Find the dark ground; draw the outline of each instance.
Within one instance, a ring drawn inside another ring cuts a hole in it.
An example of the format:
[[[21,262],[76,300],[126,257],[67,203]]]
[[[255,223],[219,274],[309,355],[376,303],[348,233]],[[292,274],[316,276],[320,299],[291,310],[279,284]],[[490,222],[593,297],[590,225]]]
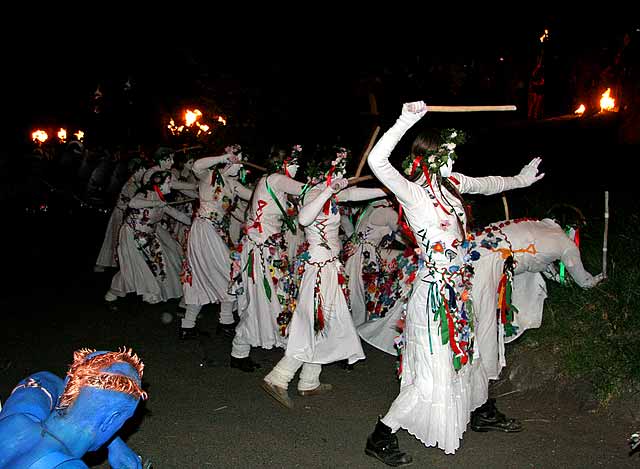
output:
[[[365,345],[367,359],[349,373],[337,366],[326,366],[321,379],[334,385],[336,391],[326,396],[305,399],[294,395],[295,410],[285,410],[259,388],[261,378],[283,356],[281,350],[256,350],[252,356],[264,366],[260,372],[249,374],[225,366],[231,342],[214,334],[206,343],[178,342],[175,321],[167,326],[160,321],[161,313],[175,310],[175,305],[144,305],[136,297],[128,298],[120,312],[112,314],[103,306],[102,297],[109,284],[112,273],[96,274],[91,271],[108,216],[88,209],[72,216],[51,212],[28,216],[13,212],[4,227],[5,273],[0,304],[5,326],[0,330],[1,358],[10,361],[10,366],[0,373],[0,399],[5,400],[16,382],[30,373],[46,369],[63,376],[75,350],[84,347],[113,350],[125,345],[134,349],[145,362],[144,385],[150,397],[123,431],[131,447],[154,462],[155,468],[224,468],[281,467],[321,468],[336,467],[365,468],[384,466],[363,453],[365,440],[374,427],[377,414],[384,414],[398,391],[394,358]],[[501,410],[524,421],[527,430],[517,435],[466,432],[460,450],[452,457],[439,450],[425,447],[405,431],[399,431],[400,446],[414,456],[414,467],[533,468],[638,467],[640,456],[628,457],[626,439],[636,428],[636,406],[625,400],[613,401],[606,410],[588,413],[578,396],[551,383],[527,392],[512,392],[508,381],[495,389]],[[217,316],[211,306],[203,310],[202,328],[214,332]],[[108,468],[104,453],[86,460],[93,467]],[[220,366],[203,368],[200,364],[205,355],[219,361]],[[522,365],[526,357],[510,357]]]

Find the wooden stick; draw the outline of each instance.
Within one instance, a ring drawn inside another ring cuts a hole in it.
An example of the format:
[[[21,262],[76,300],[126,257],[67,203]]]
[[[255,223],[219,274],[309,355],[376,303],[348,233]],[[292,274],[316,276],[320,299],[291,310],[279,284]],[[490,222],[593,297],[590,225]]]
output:
[[[370,138],[367,146],[361,155],[359,164],[354,177],[359,177],[361,173],[367,158],[376,140],[378,134],[381,128],[380,126],[376,126],[373,131]]]
[[[604,229],[603,246],[602,250],[603,254],[602,263],[602,273],[604,278],[607,278],[607,247],[608,233],[609,211],[609,194],[607,190],[604,193],[605,210],[604,217]]]
[[[241,161],[240,164],[251,167],[260,171],[266,172],[268,171],[267,168],[264,167],[247,161]]]
[[[368,175],[366,176],[352,177],[348,179],[349,184],[350,186],[356,184],[360,182],[366,181],[374,179],[374,175]]]
[[[440,106],[432,105],[427,105],[427,112],[471,112],[494,111],[513,111],[517,110],[516,105],[492,105],[470,106],[450,106],[444,105]]]
[[[505,220],[509,220],[510,218],[509,213],[509,209],[507,200],[506,195],[502,194],[502,198],[505,214]]]
[[[201,145],[195,145],[197,146],[193,146],[179,149],[174,152],[176,153],[185,152],[191,150],[200,149],[205,148]]]
[[[177,201],[169,202],[168,201],[167,205],[177,205],[185,203],[188,203],[197,200],[196,198],[190,198],[186,199]]]

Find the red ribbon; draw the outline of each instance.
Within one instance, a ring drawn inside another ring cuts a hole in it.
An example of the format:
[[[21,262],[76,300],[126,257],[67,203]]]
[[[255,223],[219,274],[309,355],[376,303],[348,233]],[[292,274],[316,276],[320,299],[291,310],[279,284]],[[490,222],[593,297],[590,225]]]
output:
[[[155,185],[153,186],[154,190],[159,197],[161,201],[165,202],[165,198],[163,193],[161,192],[159,186],[157,185]]]

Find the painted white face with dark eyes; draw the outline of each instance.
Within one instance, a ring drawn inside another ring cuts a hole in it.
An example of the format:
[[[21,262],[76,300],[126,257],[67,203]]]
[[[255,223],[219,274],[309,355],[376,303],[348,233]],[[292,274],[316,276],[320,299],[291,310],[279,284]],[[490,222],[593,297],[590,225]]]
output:
[[[287,170],[291,178],[295,178],[300,165],[294,164],[292,165],[287,166]]]

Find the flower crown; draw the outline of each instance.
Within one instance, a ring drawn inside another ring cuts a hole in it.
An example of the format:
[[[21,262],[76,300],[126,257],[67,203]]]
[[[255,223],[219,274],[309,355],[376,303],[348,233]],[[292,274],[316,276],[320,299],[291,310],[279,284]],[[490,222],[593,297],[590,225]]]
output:
[[[405,174],[412,176],[425,168],[431,173],[438,173],[441,167],[446,165],[450,158],[453,162],[458,158],[455,149],[466,141],[466,136],[464,132],[450,128],[442,130],[440,135],[443,142],[438,149],[425,152],[425,155],[407,156],[402,164]]]
[[[280,172],[287,173],[286,167],[294,165],[299,165],[299,158],[302,152],[302,145],[297,144],[292,146],[291,153],[287,155],[282,158],[278,157],[274,157],[271,162],[271,167],[274,172]]]
[[[320,161],[315,164],[309,164],[307,173],[310,180],[314,184],[326,178],[331,178],[334,173],[339,172],[344,174],[347,163],[351,155],[350,151],[347,148],[339,146],[333,146],[330,151],[336,156],[331,160],[328,159]]]

